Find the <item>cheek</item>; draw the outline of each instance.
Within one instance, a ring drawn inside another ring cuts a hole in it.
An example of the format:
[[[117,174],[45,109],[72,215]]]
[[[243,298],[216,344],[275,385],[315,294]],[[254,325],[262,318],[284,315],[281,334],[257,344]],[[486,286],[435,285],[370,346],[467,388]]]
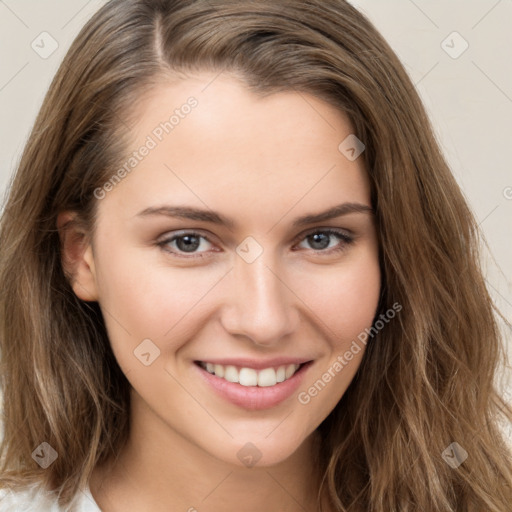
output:
[[[185,339],[191,323],[204,309],[208,304],[208,294],[222,278],[226,269],[218,267],[173,268],[165,264],[165,260],[159,257],[149,258],[141,251],[131,249],[116,255],[114,252],[105,253],[103,258],[99,258],[100,263],[97,274],[101,299],[101,304],[111,343],[115,352],[128,348],[130,353],[143,340],[149,338],[162,348],[174,350],[179,347],[169,346],[169,341]]]
[[[140,252],[131,250],[117,255],[111,251],[98,261],[97,275],[102,304],[115,319],[127,330],[143,336],[161,337],[193,309],[207,303],[207,295],[222,279],[227,269],[213,266],[173,268],[165,265],[165,261],[151,262]],[[372,252],[361,253],[338,266],[328,266],[320,267],[314,271],[302,268],[290,280],[295,293],[314,315],[338,333],[348,333],[359,326],[363,328],[371,323],[377,306],[380,289],[380,271],[377,259]]]
[[[297,294],[308,307],[320,328],[324,330],[326,338],[330,340],[332,348],[342,348],[372,324],[375,315],[380,295],[381,279],[380,269],[377,257],[373,251],[357,253],[354,258],[348,259],[338,266],[324,269],[308,275],[306,279],[297,279]]]
[[[378,260],[373,251],[359,255],[355,261],[347,261],[344,266],[333,269],[304,283],[303,296],[307,299],[306,303],[314,313],[316,324],[322,331],[326,346],[326,357],[322,359],[316,370],[300,389],[297,398],[300,405],[299,411],[304,415],[323,420],[335,407],[352,381],[361,363],[366,347],[360,339],[366,340],[360,335],[371,326],[376,313],[380,294],[381,276]]]
[[[97,276],[102,308],[112,346],[117,358],[130,366],[133,362],[133,351],[144,339],[151,339],[163,351],[173,352],[186,342],[211,311],[216,292],[215,287],[220,284],[229,267],[210,265],[191,267],[170,267],[156,250],[149,259],[146,251],[132,248],[122,249],[122,244],[111,239],[102,246],[107,248],[98,256]],[[380,273],[377,252],[372,246],[349,255],[338,265],[324,265],[303,267],[289,274],[291,288],[299,299],[298,305],[320,331],[334,353],[343,353],[346,348],[365,328],[370,326],[375,314],[380,290]]]

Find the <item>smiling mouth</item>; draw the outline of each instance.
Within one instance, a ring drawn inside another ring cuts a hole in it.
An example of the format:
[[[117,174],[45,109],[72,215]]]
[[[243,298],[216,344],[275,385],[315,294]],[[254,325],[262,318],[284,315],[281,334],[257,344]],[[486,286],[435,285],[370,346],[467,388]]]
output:
[[[258,370],[246,367],[238,367],[231,365],[223,365],[200,361],[195,361],[196,364],[211,374],[219,378],[232,383],[237,383],[243,386],[271,387],[290,379],[306,363],[300,364],[290,364],[273,367],[265,368]]]

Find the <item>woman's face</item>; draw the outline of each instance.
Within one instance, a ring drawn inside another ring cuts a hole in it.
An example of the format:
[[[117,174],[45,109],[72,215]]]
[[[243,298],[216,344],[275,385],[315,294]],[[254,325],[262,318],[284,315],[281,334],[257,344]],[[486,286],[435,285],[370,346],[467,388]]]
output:
[[[349,385],[361,361],[365,345],[355,352],[353,342],[375,317],[380,289],[377,235],[371,208],[369,180],[353,139],[344,140],[354,132],[345,115],[313,96],[294,92],[276,93],[263,99],[251,93],[235,78],[204,73],[157,88],[140,109],[124,168],[98,190],[98,217],[93,242],[83,256],[90,272],[80,273],[73,289],[85,300],[99,300],[115,356],[132,387],[132,422],[153,425],[219,459],[235,464],[274,464],[289,457],[330,413]],[[339,207],[338,214],[326,215]]]

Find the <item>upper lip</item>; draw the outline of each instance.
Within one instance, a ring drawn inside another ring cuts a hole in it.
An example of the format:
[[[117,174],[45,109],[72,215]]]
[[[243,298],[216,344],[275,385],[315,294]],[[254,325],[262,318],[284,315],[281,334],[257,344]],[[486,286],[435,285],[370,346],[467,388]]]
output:
[[[263,369],[273,367],[285,366],[291,364],[296,364],[300,365],[310,361],[312,359],[293,357],[278,357],[266,360],[247,358],[225,358],[221,359],[213,358],[207,358],[196,361],[199,362],[217,364],[224,366],[228,366],[229,365],[242,368]]]

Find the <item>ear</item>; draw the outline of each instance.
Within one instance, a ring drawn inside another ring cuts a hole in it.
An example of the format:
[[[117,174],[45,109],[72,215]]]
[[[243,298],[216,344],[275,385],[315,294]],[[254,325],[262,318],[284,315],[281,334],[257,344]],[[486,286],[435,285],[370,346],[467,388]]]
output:
[[[65,211],[59,214],[57,218],[57,228],[59,233],[61,252],[62,264],[64,272],[68,278],[76,296],[85,301],[97,301],[98,297],[93,253],[89,238],[86,231],[81,225],[75,212]]]

